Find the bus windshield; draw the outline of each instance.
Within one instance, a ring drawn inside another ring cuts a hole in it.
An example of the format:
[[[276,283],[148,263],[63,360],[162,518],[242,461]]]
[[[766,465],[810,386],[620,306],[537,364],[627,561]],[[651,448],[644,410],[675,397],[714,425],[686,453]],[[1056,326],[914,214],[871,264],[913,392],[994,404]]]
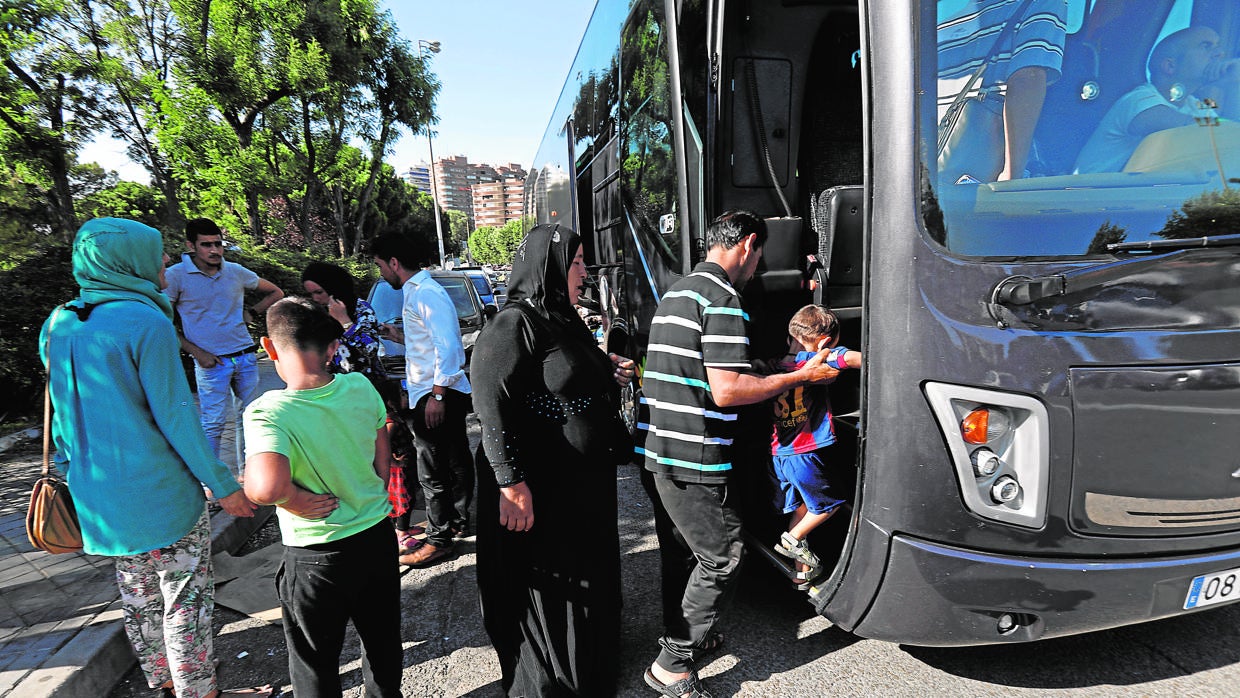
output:
[[[967,256],[1046,257],[1107,254],[1109,244],[1203,237],[1240,231],[1240,144],[1240,28],[1226,3],[1163,0],[1135,3],[1112,0],[941,0],[921,31],[929,50],[923,51],[922,91],[923,215],[929,236],[952,252]]]

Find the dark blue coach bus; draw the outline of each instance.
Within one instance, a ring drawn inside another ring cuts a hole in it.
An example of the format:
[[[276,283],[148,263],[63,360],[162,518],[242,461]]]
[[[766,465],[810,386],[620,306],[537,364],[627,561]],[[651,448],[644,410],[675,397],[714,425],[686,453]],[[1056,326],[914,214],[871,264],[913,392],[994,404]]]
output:
[[[1240,127],[1227,117],[1227,90],[1240,80],[1240,4],[1232,0],[945,0],[940,2],[792,0],[601,0],[594,11],[526,184],[526,214],[535,222],[558,222],[582,232],[610,349],[642,359],[651,316],[664,290],[703,257],[701,234],[706,222],[725,209],[746,208],[767,216],[771,233],[759,277],[747,289],[755,356],[782,352],[787,318],[804,302],[832,305],[843,320],[843,344],[864,351],[867,366],[832,385],[841,457],[833,464],[856,488],[848,510],[811,540],[834,570],[808,593],[818,612],[857,635],[925,646],[1030,641],[1172,616],[1240,600],[1240,178]],[[981,168],[957,172],[946,151],[980,139],[976,106],[988,107],[1016,141],[1018,103],[1037,96],[1023,146],[1004,146],[1008,163],[1025,162],[1009,179]],[[1082,164],[1093,137],[1141,91],[1188,119],[1134,139],[1128,153],[1107,145],[1110,170]],[[995,80],[1034,44],[1046,62],[1037,94]],[[760,501],[750,527],[756,541],[774,542],[780,525]],[[755,409],[751,478],[762,481],[765,427]]]

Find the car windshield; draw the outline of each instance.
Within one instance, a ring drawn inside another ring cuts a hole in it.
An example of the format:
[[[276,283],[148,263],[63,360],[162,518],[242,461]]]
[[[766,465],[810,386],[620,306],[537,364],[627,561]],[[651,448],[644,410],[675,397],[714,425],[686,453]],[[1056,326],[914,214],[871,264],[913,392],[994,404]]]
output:
[[[489,282],[485,276],[477,275],[469,275],[478,293],[482,296],[489,296],[493,294],[491,286]]]
[[[1152,0],[1140,3],[1093,2],[1086,0],[940,0],[936,5],[935,26],[923,25],[924,37],[938,50],[924,54],[936,61],[919,72],[926,97],[921,106],[923,152],[929,154],[923,170],[923,215],[929,236],[950,250],[963,255],[1022,257],[1104,254],[1109,243],[1188,238],[1237,232],[1219,215],[1240,209],[1240,190],[1233,185],[1240,169],[1240,65],[1240,4],[1183,0]]]
[[[445,289],[452,300],[459,318],[463,319],[472,317],[478,313],[470,295],[471,289],[466,284],[466,279],[462,276],[452,276],[448,277],[435,277],[436,281]]]

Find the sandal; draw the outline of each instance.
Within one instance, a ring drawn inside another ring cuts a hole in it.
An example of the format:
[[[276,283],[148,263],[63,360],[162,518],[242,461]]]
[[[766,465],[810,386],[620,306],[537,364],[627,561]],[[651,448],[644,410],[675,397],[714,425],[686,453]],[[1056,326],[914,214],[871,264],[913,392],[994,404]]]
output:
[[[270,698],[275,694],[275,689],[269,684],[244,688],[219,690],[217,694],[218,698],[226,698],[229,696],[245,696],[253,698]],[[172,689],[162,685],[160,688],[163,698],[175,698],[176,695]]]
[[[227,688],[219,693],[219,698],[228,698],[228,696],[247,696],[255,698],[271,698],[275,695],[275,690],[270,683],[263,686],[251,686],[248,688]]]
[[[230,696],[244,696],[254,698],[271,698],[274,694],[274,688],[269,684],[266,685],[243,688],[219,690],[218,698],[226,698]]]
[[[412,553],[425,543],[424,539],[415,538],[413,534],[408,534],[401,537],[398,542],[398,555],[404,555]]]
[[[810,569],[806,570],[797,570],[796,579],[799,589],[806,590],[810,582],[822,575],[823,571],[823,566],[819,558],[808,546],[805,540],[799,540],[795,538],[788,532],[783,532],[779,543],[774,547],[774,551],[783,556],[805,565]]]
[[[680,698],[685,695],[691,698],[713,698],[712,694],[707,691],[695,672],[688,677],[669,684],[664,684],[656,678],[648,667],[644,674],[645,683],[660,694],[669,698]]]

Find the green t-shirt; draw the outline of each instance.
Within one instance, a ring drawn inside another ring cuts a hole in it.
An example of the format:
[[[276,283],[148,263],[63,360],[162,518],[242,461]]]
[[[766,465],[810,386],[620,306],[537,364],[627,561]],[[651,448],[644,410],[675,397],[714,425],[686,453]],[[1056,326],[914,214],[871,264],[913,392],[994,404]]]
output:
[[[309,520],[296,516],[282,508],[277,509],[283,544],[301,547],[342,539],[367,529],[389,515],[391,509],[384,483],[373,467],[376,433],[385,423],[385,408],[380,396],[363,374],[338,374],[324,387],[304,390],[271,390],[258,398],[245,410],[244,425],[247,456],[272,451],[288,458],[293,482],[300,487],[315,493],[330,493],[338,498],[339,506],[326,520]]]

